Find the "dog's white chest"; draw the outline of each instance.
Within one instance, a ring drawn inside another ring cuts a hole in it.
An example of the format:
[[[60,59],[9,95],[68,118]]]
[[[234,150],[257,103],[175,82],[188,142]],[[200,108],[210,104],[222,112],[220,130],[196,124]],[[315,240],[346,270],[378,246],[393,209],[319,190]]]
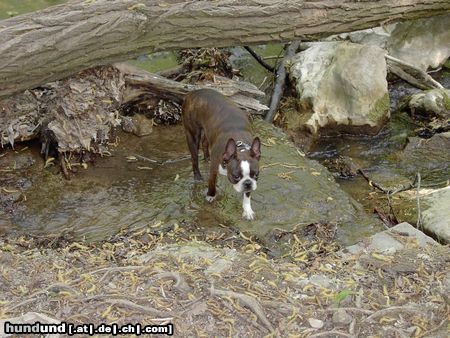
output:
[[[222,167],[221,163],[220,165],[219,163],[219,169],[218,167],[219,173],[220,174],[226,176],[227,176],[227,169]]]

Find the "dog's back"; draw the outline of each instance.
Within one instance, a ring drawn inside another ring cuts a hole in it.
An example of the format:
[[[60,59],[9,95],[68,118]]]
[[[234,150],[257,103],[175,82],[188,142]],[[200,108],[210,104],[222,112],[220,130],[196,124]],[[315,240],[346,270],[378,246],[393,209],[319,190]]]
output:
[[[214,145],[218,141],[217,136],[217,131],[221,129],[221,136],[224,140],[232,134],[231,137],[242,137],[246,139],[250,137],[250,126],[246,113],[236,106],[235,103],[217,91],[210,89],[200,89],[187,94],[182,107],[183,121],[185,128],[189,130],[198,129],[202,129],[210,145]]]

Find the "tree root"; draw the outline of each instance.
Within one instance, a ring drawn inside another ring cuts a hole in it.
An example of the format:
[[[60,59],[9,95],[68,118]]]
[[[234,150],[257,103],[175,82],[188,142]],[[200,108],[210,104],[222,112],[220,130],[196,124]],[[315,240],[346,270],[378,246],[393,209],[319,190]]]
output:
[[[135,303],[128,300],[120,299],[109,299],[98,305],[100,305],[106,303],[111,305],[116,306],[127,308],[138,312],[141,314],[148,314],[153,316],[164,317],[169,317],[178,316],[172,312],[168,312],[155,309],[151,307],[138,304]]]
[[[348,311],[349,312],[357,312],[368,315],[372,315],[374,312],[375,311],[360,308],[354,307],[342,307],[338,308],[330,308],[321,310],[321,311],[326,312],[334,312],[340,310]]]
[[[174,287],[179,291],[185,293],[189,293],[192,289],[180,273],[176,272],[164,272],[151,276],[154,278],[159,279],[163,279],[167,278],[172,279],[175,283]]]
[[[365,319],[364,320],[363,322],[372,321],[374,321],[376,318],[384,316],[390,314],[394,314],[398,313],[407,312],[421,314],[423,313],[423,310],[421,310],[415,307],[393,306],[395,307],[392,307],[380,310],[377,311]]]
[[[250,296],[232,291],[222,290],[215,289],[213,285],[211,285],[210,292],[211,296],[225,296],[237,299],[245,306],[252,310],[259,319],[265,326],[270,332],[274,332],[274,328],[267,318],[261,306],[257,300]]]
[[[37,296],[51,292],[57,293],[61,291],[65,290],[78,296],[80,295],[80,293],[72,287],[68,285],[61,283],[54,283],[42,290],[40,290],[32,294],[26,299],[16,304],[11,306],[6,309],[6,312],[11,312],[15,309],[19,307],[30,303],[35,301],[39,299]]]

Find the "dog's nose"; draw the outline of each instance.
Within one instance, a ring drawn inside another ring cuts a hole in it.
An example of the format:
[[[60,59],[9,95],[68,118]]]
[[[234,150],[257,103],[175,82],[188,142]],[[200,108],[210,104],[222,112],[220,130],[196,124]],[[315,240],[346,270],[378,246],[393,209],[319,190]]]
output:
[[[252,188],[252,181],[248,179],[243,182],[244,189],[249,190]]]

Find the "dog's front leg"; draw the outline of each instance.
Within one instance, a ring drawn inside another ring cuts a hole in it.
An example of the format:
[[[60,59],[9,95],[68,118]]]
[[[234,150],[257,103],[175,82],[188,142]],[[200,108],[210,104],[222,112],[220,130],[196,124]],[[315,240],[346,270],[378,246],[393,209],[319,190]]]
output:
[[[218,165],[215,163],[211,163],[208,184],[208,189],[206,197],[207,202],[212,202],[215,200],[216,196],[216,189]]]
[[[248,220],[252,220],[255,218],[255,214],[252,209],[251,207],[251,203],[250,192],[245,192],[243,195],[243,215],[242,213],[243,218],[247,219]]]

